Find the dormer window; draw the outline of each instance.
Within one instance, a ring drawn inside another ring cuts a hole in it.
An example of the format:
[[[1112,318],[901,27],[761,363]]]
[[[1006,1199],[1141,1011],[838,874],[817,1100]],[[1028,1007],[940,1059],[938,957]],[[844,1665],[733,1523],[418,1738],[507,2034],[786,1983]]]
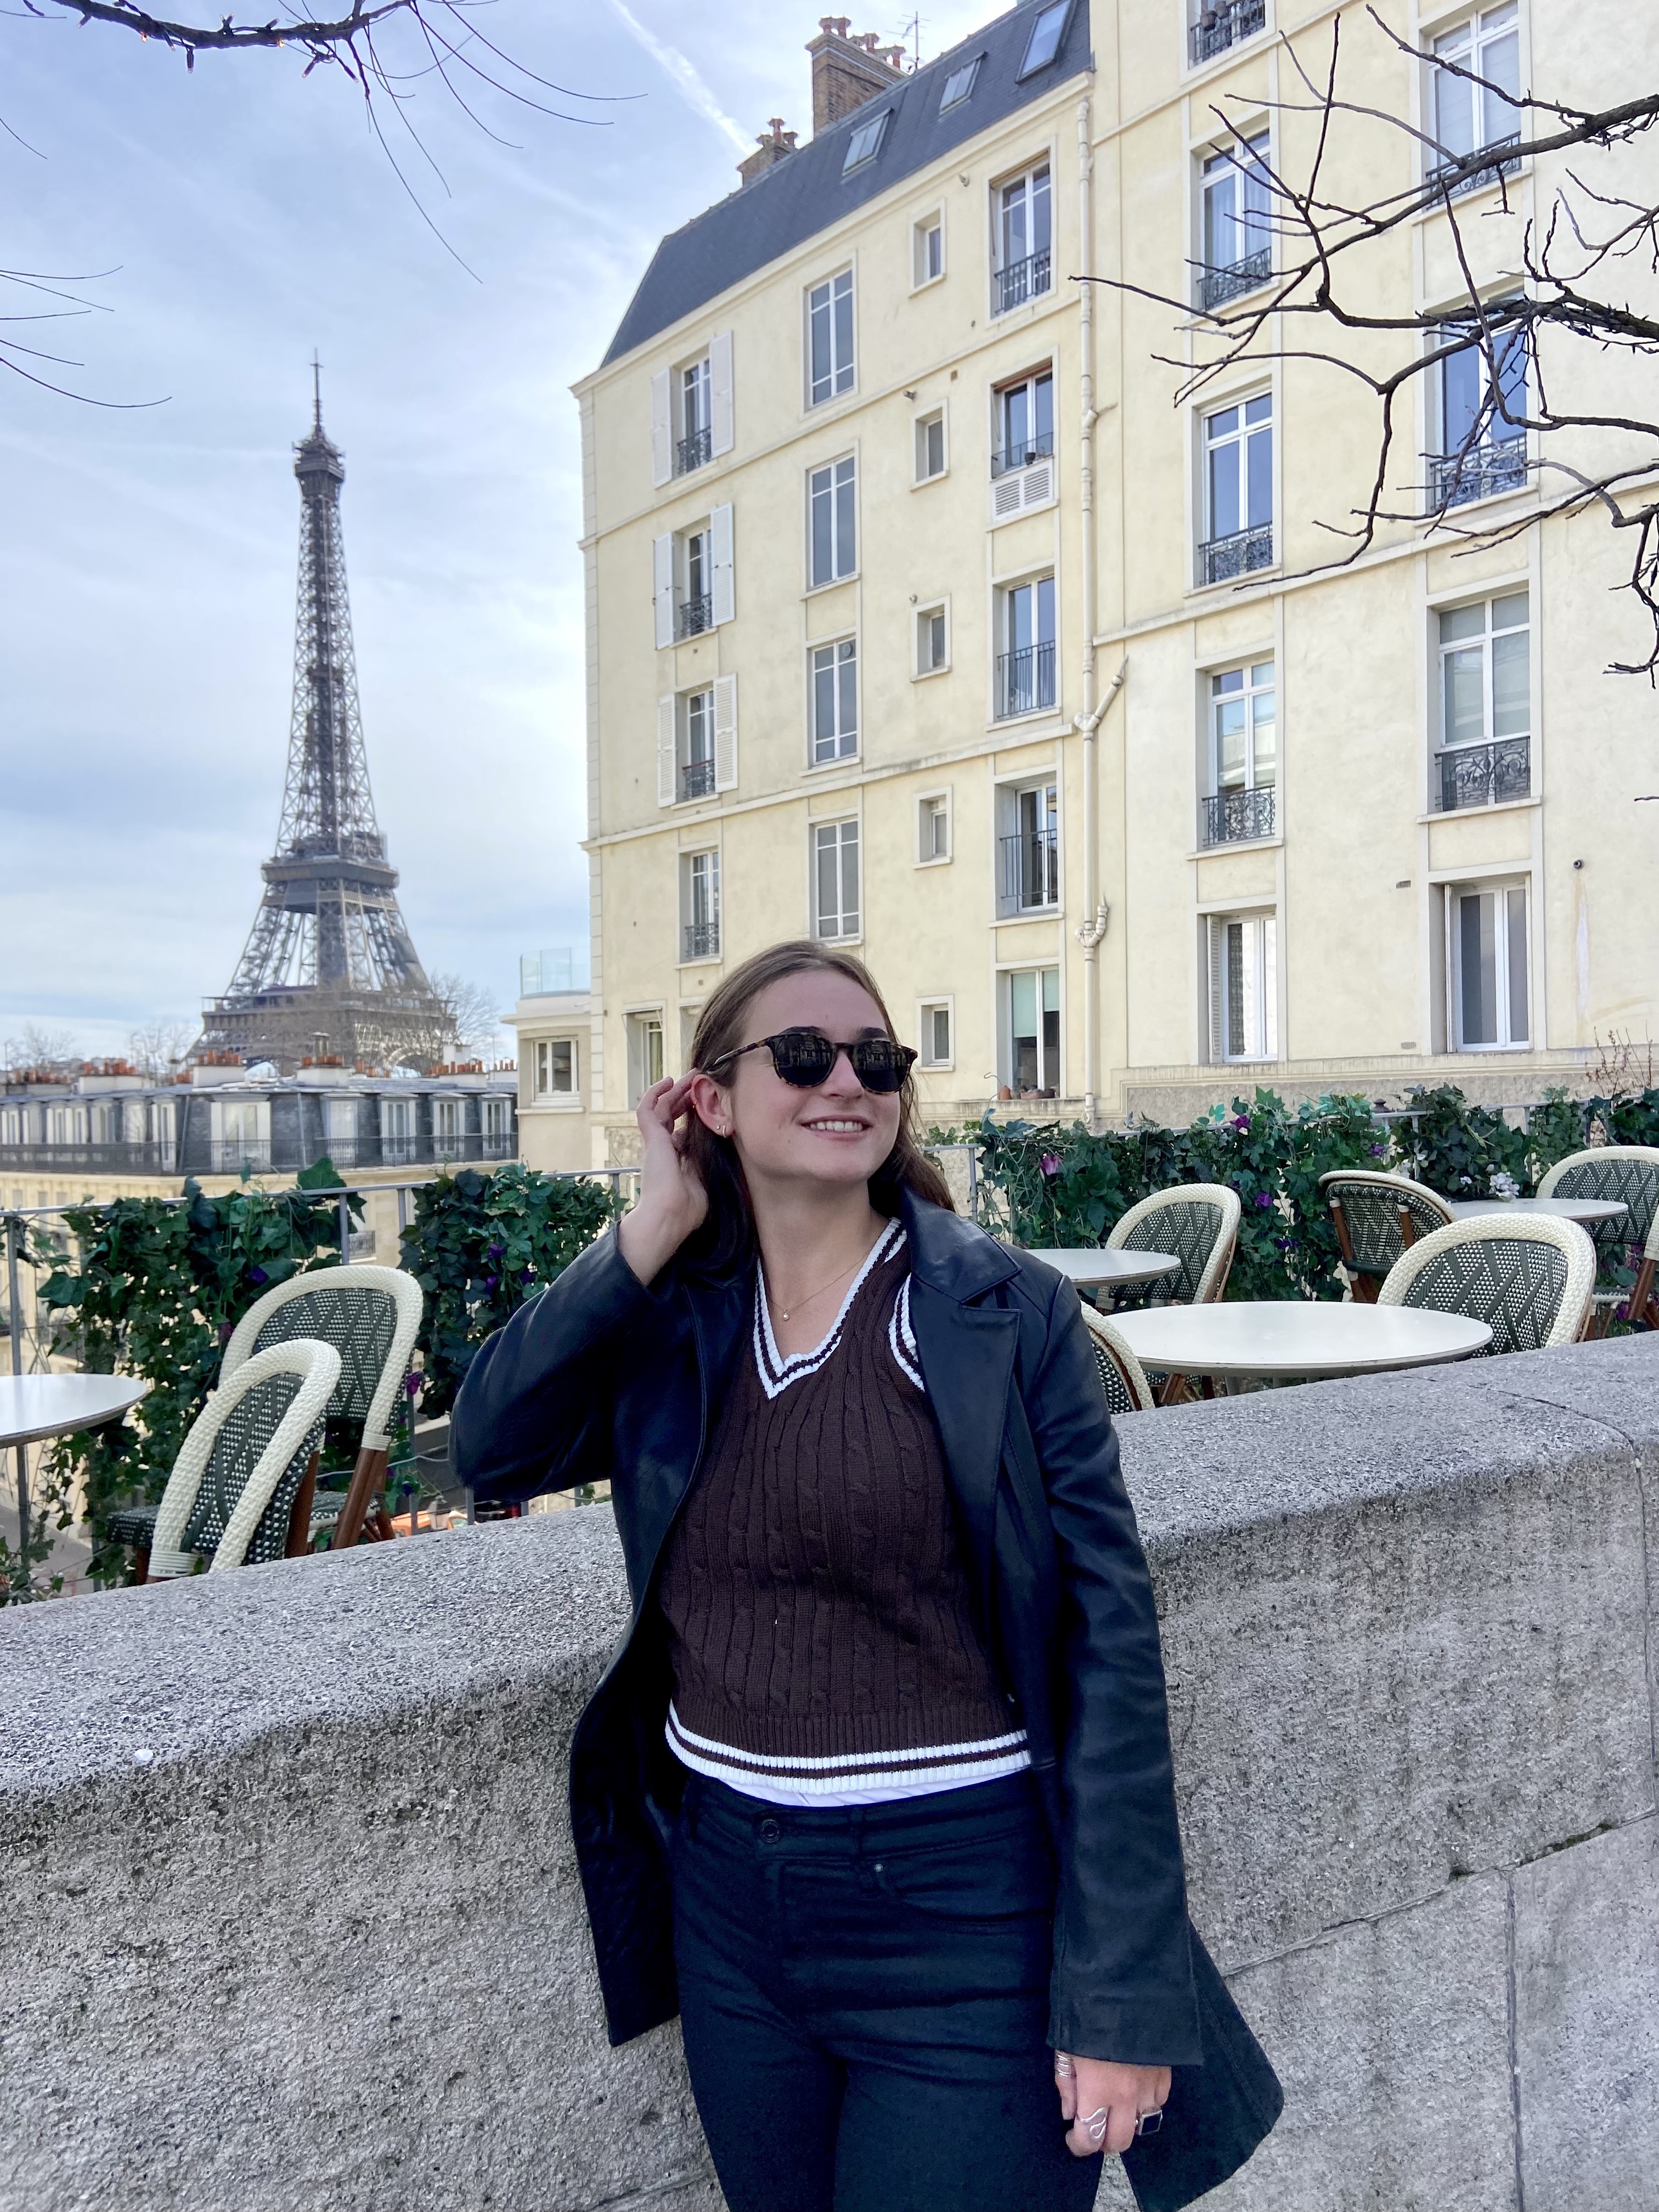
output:
[[[891,110],[884,110],[879,115],[857,127],[851,134],[843,163],[843,175],[873,159],[879,149]]]
[[[1053,0],[1053,3],[1041,9],[1033,26],[1018,76],[1021,80],[1052,63],[1057,55],[1069,13],[1070,0]]]
[[[966,101],[971,95],[978,71],[984,57],[978,54],[969,61],[956,70],[946,78],[940,100],[939,112],[942,114]]]

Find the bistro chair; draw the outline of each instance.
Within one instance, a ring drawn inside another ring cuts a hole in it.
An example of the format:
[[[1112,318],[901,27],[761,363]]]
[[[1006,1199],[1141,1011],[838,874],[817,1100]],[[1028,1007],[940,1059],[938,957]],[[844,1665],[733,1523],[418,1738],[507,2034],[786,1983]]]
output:
[[[275,1346],[246,1362],[213,1393],[186,1437],[157,1510],[145,1579],[151,1582],[190,1575],[204,1557],[215,1572],[282,1559],[290,1552],[296,1522],[305,1529],[302,1491],[313,1479],[330,1401],[339,1380],[341,1357],[331,1345],[301,1340]]]
[[[1242,1205],[1237,1193],[1229,1187],[1199,1183],[1158,1191],[1130,1208],[1115,1224],[1106,1239],[1106,1249],[1168,1252],[1179,1257],[1180,1267],[1152,1287],[1161,1302],[1197,1304],[1218,1301],[1222,1296],[1236,1247]]]
[[[1444,1200],[1427,1187],[1407,1177],[1360,1170],[1340,1169],[1322,1175],[1319,1186],[1329,1209],[1354,1301],[1376,1304],[1382,1281],[1404,1252],[1421,1238],[1450,1224],[1454,1218]]]
[[[1619,1305],[1625,1305],[1630,1322],[1659,1328],[1659,1303],[1655,1295],[1656,1261],[1659,1260],[1659,1147],[1607,1146],[1571,1154],[1550,1168],[1538,1184],[1539,1197],[1612,1199],[1624,1202],[1626,1215],[1589,1228],[1604,1277],[1623,1262],[1626,1250],[1640,1248],[1634,1285],[1627,1291],[1610,1283],[1597,1291],[1594,1301],[1600,1333],[1604,1333]]]
[[[1382,1285],[1376,1304],[1423,1308],[1462,1315],[1486,1322],[1493,1333],[1486,1352],[1494,1355],[1573,1343],[1585,1333],[1595,1277],[1595,1249],[1587,1232],[1570,1220],[1529,1214],[1510,1221],[1489,1216],[1459,1220],[1419,1240],[1393,1266]]]
[[[1109,1412],[1115,1417],[1129,1412],[1154,1409],[1158,1401],[1145,1370],[1123,1335],[1109,1318],[1085,1303],[1081,1310],[1104,1391]]]

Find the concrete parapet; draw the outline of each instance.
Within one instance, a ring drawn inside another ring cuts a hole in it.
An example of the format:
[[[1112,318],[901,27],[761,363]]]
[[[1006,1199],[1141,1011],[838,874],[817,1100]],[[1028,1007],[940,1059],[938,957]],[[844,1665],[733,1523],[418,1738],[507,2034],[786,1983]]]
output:
[[[564,1759],[573,1722],[627,1614],[611,1516],[599,1508],[0,1614],[0,1821],[9,1943],[0,1988],[0,2206],[4,2211],[471,2212],[714,2211],[719,2206],[672,2027],[617,2052],[605,2044],[565,1814]],[[1659,2157],[1659,1828],[1654,1771],[1654,1571],[1644,1531],[1659,1507],[1659,1341],[1644,1339],[1136,1415],[1123,1424],[1124,1458],[1158,1583],[1194,1912],[1285,2081],[1285,2118],[1252,2166],[1210,2200],[1220,2212],[1549,2212],[1649,2206]],[[1127,2202],[1110,2166],[1101,2203]]]

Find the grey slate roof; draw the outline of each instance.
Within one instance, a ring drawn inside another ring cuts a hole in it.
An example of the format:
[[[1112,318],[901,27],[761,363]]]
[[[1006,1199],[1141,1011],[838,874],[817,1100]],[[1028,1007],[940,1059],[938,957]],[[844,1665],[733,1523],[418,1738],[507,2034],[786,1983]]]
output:
[[[1055,60],[1020,82],[1018,78],[1030,29],[1042,9],[1036,0],[1026,0],[894,88],[837,121],[799,149],[661,241],[604,357],[609,364],[915,172],[1091,66],[1089,0],[1073,0]],[[885,107],[892,111],[878,155],[846,177],[842,173],[848,135]],[[978,52],[984,55],[970,97],[941,117],[939,104],[947,78]]]

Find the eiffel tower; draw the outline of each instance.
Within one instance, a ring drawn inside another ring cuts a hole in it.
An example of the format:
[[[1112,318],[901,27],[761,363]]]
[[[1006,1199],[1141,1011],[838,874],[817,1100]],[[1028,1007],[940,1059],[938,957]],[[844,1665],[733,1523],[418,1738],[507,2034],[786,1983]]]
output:
[[[286,784],[275,856],[262,865],[265,892],[228,992],[205,1004],[200,1050],[232,1050],[249,1062],[269,1059],[288,1075],[306,1058],[337,1057],[346,1065],[429,1066],[454,1036],[453,1021],[422,970],[394,895],[398,880],[375,820],[360,716],[339,508],[343,458],[322,429],[319,370],[313,362],[314,409],[311,432],[295,449],[301,506],[293,708]]]

